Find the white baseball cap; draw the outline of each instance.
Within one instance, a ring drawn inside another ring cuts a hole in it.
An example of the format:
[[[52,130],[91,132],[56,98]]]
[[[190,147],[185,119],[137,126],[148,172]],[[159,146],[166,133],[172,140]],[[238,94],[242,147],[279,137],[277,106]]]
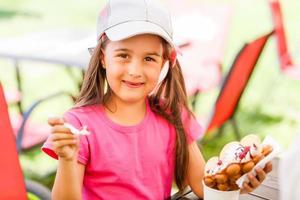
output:
[[[173,32],[171,19],[170,14],[167,9],[156,0],[108,0],[107,4],[101,12],[98,18],[97,29],[97,37],[98,41],[104,33],[112,41],[117,41],[125,39],[141,34],[152,34],[160,36],[168,42],[172,48],[177,49],[173,41]]]

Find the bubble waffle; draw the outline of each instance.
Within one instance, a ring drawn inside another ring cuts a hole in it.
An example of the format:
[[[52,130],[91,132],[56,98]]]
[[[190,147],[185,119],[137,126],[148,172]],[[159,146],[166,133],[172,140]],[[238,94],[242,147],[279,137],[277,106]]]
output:
[[[221,152],[219,157],[213,157],[206,162],[205,169],[204,182],[208,187],[223,191],[229,191],[238,190],[239,188],[236,182],[240,177],[246,173],[250,172],[257,163],[266,156],[272,152],[272,146],[269,145],[263,146],[258,136],[254,135],[248,135],[239,142],[231,142],[224,146]]]

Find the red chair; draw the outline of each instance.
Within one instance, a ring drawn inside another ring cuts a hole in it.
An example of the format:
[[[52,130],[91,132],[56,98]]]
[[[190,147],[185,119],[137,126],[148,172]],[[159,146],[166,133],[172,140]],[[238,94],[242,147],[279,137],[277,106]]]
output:
[[[300,80],[300,67],[294,64],[289,51],[285,32],[283,20],[283,16],[280,3],[278,0],[269,0],[269,4],[271,9],[273,22],[274,24],[275,37],[277,42],[277,47],[280,65],[281,69],[284,73],[285,74],[290,77],[297,80]]]
[[[15,199],[26,200],[27,198],[24,180],[19,161],[18,156],[14,134],[11,126],[7,109],[7,105],[4,97],[4,93],[2,88],[0,84],[0,131],[1,129],[0,138],[0,148],[1,146],[0,154],[1,160],[0,158],[1,166],[0,175],[1,179],[0,186],[0,199]]]
[[[25,181],[23,175],[19,162],[17,149],[16,142],[9,118],[6,100],[5,101],[4,92],[1,83],[0,84],[0,139],[0,167],[1,165],[0,176],[1,180],[0,185],[0,199],[10,199],[27,200],[27,192],[41,199],[50,199],[50,191],[46,188],[38,183],[28,180]]]
[[[258,60],[268,39],[273,33],[273,31],[265,35],[264,35],[253,41],[245,44],[236,57],[227,76],[226,76],[215,104],[211,117],[207,126],[206,132],[210,132],[214,129],[224,126],[222,125],[229,120],[231,121],[237,138],[239,139],[240,135],[234,118],[234,115],[237,109],[238,104],[243,93],[252,74]]]

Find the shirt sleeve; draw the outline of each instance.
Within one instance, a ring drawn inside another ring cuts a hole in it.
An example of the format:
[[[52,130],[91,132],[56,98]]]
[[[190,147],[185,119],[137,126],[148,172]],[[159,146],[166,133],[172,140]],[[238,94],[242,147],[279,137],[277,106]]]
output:
[[[86,165],[89,159],[89,145],[88,141],[87,136],[83,135],[84,136],[80,136],[80,143],[78,157],[78,162],[82,163],[82,164]],[[70,111],[69,111],[64,114],[64,118],[65,122],[69,123],[78,129],[81,129],[82,125],[82,124],[75,114],[74,114]],[[49,136],[45,143],[44,143],[41,150],[51,157],[55,159],[58,159],[58,157],[56,153],[54,152],[51,139],[50,136]]]
[[[203,135],[203,129],[200,124],[199,124],[197,120],[193,115],[189,115],[186,109],[182,109],[182,113],[181,115],[184,129],[185,129],[188,141],[189,144],[196,140],[199,140]]]

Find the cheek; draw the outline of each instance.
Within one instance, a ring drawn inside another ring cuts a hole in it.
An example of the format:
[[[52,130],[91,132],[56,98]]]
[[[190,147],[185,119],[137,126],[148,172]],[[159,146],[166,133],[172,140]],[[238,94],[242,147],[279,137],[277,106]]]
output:
[[[155,84],[158,82],[161,70],[160,68],[150,68],[150,70],[149,68],[147,72],[148,76],[148,77],[151,81],[152,82]]]
[[[109,85],[112,86],[113,86],[119,83],[122,78],[123,73],[122,68],[114,67],[110,66],[109,68],[106,68],[106,77]]]
[[[107,76],[110,75],[108,76],[115,77],[120,76],[123,72],[124,74],[124,66],[120,65],[120,63],[114,62],[109,62],[108,64],[107,62],[106,70]]]

